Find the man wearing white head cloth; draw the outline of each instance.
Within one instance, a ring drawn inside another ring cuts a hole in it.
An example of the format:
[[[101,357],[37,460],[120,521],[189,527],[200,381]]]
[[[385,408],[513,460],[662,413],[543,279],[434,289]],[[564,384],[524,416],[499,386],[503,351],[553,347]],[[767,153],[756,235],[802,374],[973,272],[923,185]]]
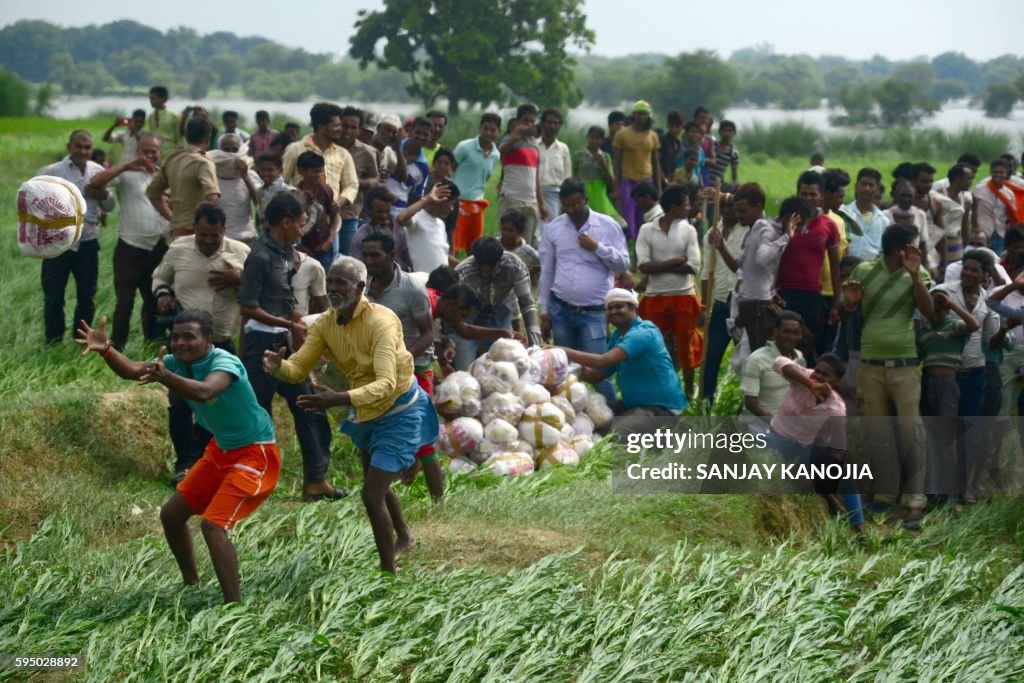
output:
[[[616,414],[627,416],[658,416],[679,415],[687,405],[687,400],[658,326],[638,317],[639,298],[636,292],[615,287],[605,295],[605,308],[607,319],[615,329],[607,344],[607,351],[602,354],[589,353],[565,348],[568,359],[584,367],[582,379],[595,384],[616,374],[621,400],[612,406]]]

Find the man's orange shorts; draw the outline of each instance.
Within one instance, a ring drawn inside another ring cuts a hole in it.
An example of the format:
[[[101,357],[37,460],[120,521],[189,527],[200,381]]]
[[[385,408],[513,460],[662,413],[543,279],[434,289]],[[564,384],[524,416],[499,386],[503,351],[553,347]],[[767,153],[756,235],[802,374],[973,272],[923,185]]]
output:
[[[653,323],[666,335],[670,335],[674,338],[676,349],[676,359],[680,367],[689,370],[699,367],[703,348],[702,338],[698,326],[698,322],[701,305],[699,297],[695,295],[658,295],[643,297],[640,302],[638,316]]]
[[[276,443],[252,444],[225,452],[218,446],[215,439],[210,439],[201,459],[192,467],[177,489],[194,513],[216,526],[229,530],[240,520],[248,516],[267,498],[277,485],[281,469],[281,457]]]

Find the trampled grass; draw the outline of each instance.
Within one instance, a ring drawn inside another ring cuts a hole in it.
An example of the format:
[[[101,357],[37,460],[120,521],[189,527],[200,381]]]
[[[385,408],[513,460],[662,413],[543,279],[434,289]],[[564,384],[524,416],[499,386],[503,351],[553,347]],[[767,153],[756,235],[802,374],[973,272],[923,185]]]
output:
[[[931,513],[919,537],[875,525],[859,545],[844,524],[828,520],[817,499],[804,497],[611,495],[609,445],[602,445],[577,468],[547,470],[521,480],[463,477],[450,481],[445,504],[433,506],[422,482],[398,491],[420,543],[400,560],[397,579],[378,575],[372,539],[358,496],[337,504],[300,505],[301,464],[285,410],[276,413],[286,468],[277,492],[236,534],[243,581],[243,604],[224,608],[205,549],[195,535],[203,587],[179,592],[177,571],[160,531],[157,509],[170,491],[163,482],[169,455],[163,393],[151,387],[136,388],[113,377],[96,358],[80,359],[73,345],[43,350],[38,262],[19,256],[13,234],[13,197],[19,183],[62,152],[66,132],[81,122],[5,121],[0,121],[5,163],[0,170],[0,217],[9,234],[0,244],[0,274],[8,304],[0,339],[0,541],[0,653],[86,653],[88,680],[362,680],[369,681],[930,680],[1011,681],[1024,679],[1024,503],[1015,497],[977,506],[958,519]],[[763,182],[773,202],[789,194],[805,159],[746,159],[741,177]],[[110,262],[115,231],[104,230],[99,311],[109,316],[113,308]],[[339,443],[331,475],[339,482],[356,483],[353,455]],[[828,165],[868,166],[869,158],[836,156]],[[133,339],[128,352],[137,357],[154,350]],[[899,159],[891,154],[872,164],[889,170]],[[22,679],[26,674],[0,670],[0,679]],[[723,402],[736,401],[735,392],[722,390]],[[106,122],[85,122],[97,134]]]

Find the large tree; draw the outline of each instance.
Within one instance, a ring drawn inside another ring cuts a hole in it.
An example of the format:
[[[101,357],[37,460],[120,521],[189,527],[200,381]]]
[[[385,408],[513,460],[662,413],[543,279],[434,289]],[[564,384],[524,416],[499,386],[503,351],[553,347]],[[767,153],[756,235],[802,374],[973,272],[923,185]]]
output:
[[[575,60],[567,53],[568,46],[587,51],[595,41],[594,33],[587,28],[581,0],[498,0],[492,4],[466,0],[384,0],[384,11],[359,11],[349,53],[364,66],[371,63],[409,73],[412,79],[408,91],[429,106],[440,97],[447,97],[449,114],[458,114],[460,102],[485,106],[491,103],[511,104],[526,97],[551,105],[577,105],[582,98],[572,79]]]
[[[636,85],[633,97],[646,97],[657,110],[662,112],[674,109],[681,110],[688,118],[697,106],[705,106],[718,115],[733,103],[738,90],[738,81],[734,70],[712,51],[699,50],[691,53],[683,53],[668,59],[646,79]]]

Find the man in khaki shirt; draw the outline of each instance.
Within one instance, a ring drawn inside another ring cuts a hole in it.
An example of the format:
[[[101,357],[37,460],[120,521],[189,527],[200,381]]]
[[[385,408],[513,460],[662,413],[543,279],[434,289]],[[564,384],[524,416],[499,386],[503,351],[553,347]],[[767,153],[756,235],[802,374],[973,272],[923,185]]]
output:
[[[172,153],[149,185],[146,194],[159,213],[170,222],[172,238],[192,235],[194,215],[197,206],[203,202],[218,203],[221,194],[214,163],[205,155],[212,133],[212,124],[206,119],[194,117],[186,124],[186,146]],[[170,209],[162,199],[164,192],[170,189]]]

